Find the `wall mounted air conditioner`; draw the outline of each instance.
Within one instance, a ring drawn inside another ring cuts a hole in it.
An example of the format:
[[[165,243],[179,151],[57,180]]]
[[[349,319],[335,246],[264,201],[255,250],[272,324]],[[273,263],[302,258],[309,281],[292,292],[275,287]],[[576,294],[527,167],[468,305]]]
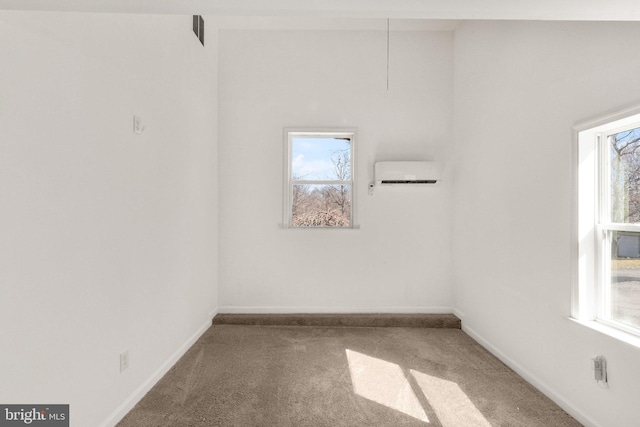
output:
[[[438,163],[431,161],[385,161],[375,163],[374,168],[375,181],[376,185],[385,186],[393,185],[397,186],[406,185],[420,186],[424,185],[426,186],[436,184],[440,179],[441,173],[441,169]]]

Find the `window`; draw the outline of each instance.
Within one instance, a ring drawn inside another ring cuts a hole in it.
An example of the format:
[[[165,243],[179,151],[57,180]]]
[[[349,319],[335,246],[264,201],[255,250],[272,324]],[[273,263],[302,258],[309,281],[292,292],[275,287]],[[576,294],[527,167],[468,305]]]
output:
[[[353,228],[354,220],[354,205],[353,188],[355,131],[322,131],[286,130],[286,162],[284,216],[284,222],[287,227],[298,228]]]
[[[594,127],[580,131],[578,135],[578,235],[579,246],[578,273],[578,286],[574,308],[574,316],[587,320],[594,320],[625,331],[640,335],[640,114],[609,121]]]

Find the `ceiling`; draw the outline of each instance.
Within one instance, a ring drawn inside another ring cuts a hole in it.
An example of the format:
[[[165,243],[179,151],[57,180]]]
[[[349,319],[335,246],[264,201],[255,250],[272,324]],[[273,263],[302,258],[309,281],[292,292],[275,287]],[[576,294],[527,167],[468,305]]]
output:
[[[640,1],[636,0],[0,0],[0,9],[13,10],[69,11],[94,12],[220,15],[225,16],[264,16],[291,17],[295,16],[343,18],[375,18],[449,20],[485,19],[498,20],[576,20],[599,21],[640,21]]]

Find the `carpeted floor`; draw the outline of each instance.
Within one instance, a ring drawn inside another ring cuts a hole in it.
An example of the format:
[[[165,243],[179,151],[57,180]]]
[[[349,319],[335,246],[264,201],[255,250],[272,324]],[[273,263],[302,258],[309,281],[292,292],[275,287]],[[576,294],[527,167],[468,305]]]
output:
[[[212,326],[185,355],[118,425],[122,427],[199,426],[327,426],[443,426],[447,427],[482,426],[581,426],[576,421],[517,375],[459,329],[360,327],[216,325]]]

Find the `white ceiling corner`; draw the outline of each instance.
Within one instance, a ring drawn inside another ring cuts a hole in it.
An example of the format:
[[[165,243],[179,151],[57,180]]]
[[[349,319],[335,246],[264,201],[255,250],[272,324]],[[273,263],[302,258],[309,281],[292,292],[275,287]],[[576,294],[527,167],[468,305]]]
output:
[[[443,0],[0,0],[0,9],[11,10],[28,10],[163,14],[192,14],[228,16],[283,17],[356,18],[379,19],[464,20],[472,19],[489,20],[574,20],[597,21],[640,21],[640,2],[636,0]]]

